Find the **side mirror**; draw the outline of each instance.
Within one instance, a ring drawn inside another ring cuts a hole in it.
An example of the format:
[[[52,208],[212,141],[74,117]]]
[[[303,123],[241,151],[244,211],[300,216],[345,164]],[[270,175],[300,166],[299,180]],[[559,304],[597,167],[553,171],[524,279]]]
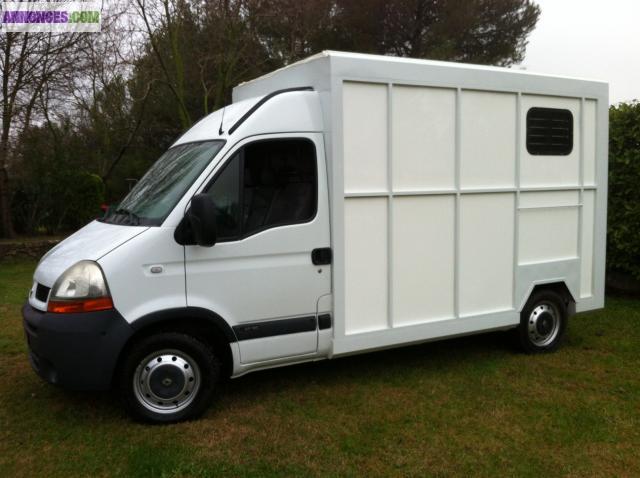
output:
[[[191,228],[196,244],[203,247],[212,247],[216,242],[217,237],[216,218],[216,208],[212,199],[208,194],[199,194],[192,197],[190,208],[187,213],[187,219]]]

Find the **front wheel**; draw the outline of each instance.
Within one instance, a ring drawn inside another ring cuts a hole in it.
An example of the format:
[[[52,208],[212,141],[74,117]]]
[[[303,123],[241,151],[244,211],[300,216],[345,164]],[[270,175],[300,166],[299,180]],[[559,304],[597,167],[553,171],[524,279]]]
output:
[[[119,374],[119,387],[121,396],[128,412],[136,419],[149,422],[170,423],[194,418],[204,412],[211,400],[220,375],[220,364],[210,348],[192,336],[180,333],[167,332],[149,336],[134,344],[124,361]]]
[[[526,353],[537,353],[555,351],[559,345],[565,333],[568,317],[567,307],[562,297],[554,291],[548,290],[542,290],[532,295],[521,313],[521,321],[517,333],[521,347]]]

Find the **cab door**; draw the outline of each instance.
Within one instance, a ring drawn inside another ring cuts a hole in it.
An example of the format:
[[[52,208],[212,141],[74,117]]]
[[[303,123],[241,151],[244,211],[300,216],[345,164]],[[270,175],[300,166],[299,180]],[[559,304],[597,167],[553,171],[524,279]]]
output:
[[[217,212],[217,242],[213,247],[185,246],[187,304],[191,306],[206,308],[218,314],[232,326],[239,344],[241,363],[251,363],[316,353],[318,328],[316,310],[318,298],[329,293],[331,288],[329,215],[326,171],[322,135],[315,133],[258,136],[242,141],[227,155],[203,191],[212,196]]]

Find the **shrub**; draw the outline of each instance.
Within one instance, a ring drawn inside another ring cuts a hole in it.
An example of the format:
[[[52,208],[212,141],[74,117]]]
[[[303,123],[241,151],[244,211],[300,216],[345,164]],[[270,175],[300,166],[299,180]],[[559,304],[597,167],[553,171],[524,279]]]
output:
[[[74,230],[79,228],[97,217],[101,214],[100,207],[104,199],[104,186],[100,177],[83,171],[65,170],[61,171],[57,170],[39,177],[31,177],[26,181],[20,183],[13,200],[14,221],[19,232],[28,233],[44,232],[52,234]]]
[[[104,200],[104,184],[100,177],[87,171],[86,159],[82,149],[78,145],[78,138],[67,125],[49,128],[34,127],[22,134],[18,146],[18,152],[21,159],[20,166],[15,182],[15,190],[12,201],[12,211],[15,227],[18,232],[28,234],[45,232],[50,234],[75,230],[101,214],[100,206]]]
[[[609,179],[607,265],[609,271],[619,271],[631,274],[635,279],[640,279],[640,102],[621,103],[610,108]]]

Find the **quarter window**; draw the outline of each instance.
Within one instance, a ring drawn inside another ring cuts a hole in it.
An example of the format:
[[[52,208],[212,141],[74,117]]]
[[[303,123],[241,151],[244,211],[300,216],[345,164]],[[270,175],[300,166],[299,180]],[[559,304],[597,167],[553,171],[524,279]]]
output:
[[[217,209],[218,240],[221,242],[239,239],[273,227],[306,222],[315,217],[317,200],[317,172],[315,148],[312,142],[306,139],[289,139],[260,141],[245,146],[229,159],[221,172],[205,192],[211,195]]]
[[[573,149],[573,116],[571,111],[564,109],[542,108],[536,107],[530,109],[527,114],[527,133],[526,142],[527,150],[531,155],[562,156],[569,155]]]

